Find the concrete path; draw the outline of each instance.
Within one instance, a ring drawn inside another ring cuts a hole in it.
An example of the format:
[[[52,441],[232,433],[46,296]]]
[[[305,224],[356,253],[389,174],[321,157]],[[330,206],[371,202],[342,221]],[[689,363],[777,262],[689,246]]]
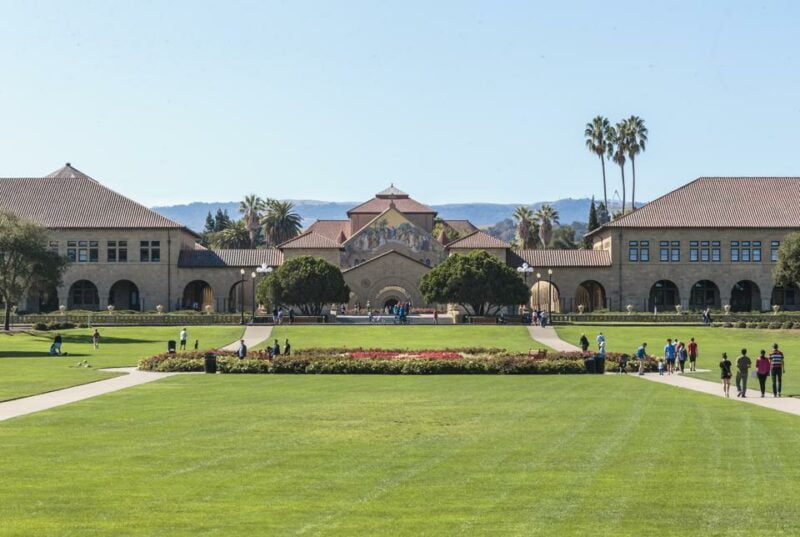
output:
[[[579,347],[568,343],[562,340],[552,326],[543,327],[539,326],[528,326],[529,333],[532,339],[558,351],[568,352],[581,351]]]
[[[177,374],[139,371],[136,367],[117,368],[101,369],[101,371],[127,373],[121,376],[89,383],[64,389],[0,403],[0,421],[37,412],[120,390],[130,387],[147,383]]]
[[[248,325],[245,329],[242,339],[244,339],[246,346],[250,349],[267,340],[271,334],[273,326],[271,325]],[[234,351],[238,350],[240,342],[236,341],[222,348],[219,350]]]
[[[760,398],[760,390],[757,379],[748,378],[748,384],[747,397],[743,399],[735,397],[736,393],[735,379],[732,379],[731,394],[730,400],[748,403],[800,416],[800,399],[792,397],[773,398],[770,391],[765,398]],[[660,376],[656,373],[648,373],[641,377],[647,380],[663,384],[691,390],[719,397],[724,397],[722,384],[681,375],[668,375]],[[768,391],[771,390],[771,381],[768,381]]]

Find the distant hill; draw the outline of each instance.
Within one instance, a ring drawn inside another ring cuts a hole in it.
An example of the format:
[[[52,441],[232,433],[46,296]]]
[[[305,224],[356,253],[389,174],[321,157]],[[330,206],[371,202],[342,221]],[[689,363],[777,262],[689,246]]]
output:
[[[511,217],[518,204],[474,203],[431,205],[433,209],[437,210],[441,218],[450,219],[467,219],[477,226],[482,227],[490,226]],[[209,211],[213,214],[220,208],[227,210],[231,217],[238,218],[238,202],[194,202],[189,204],[151,207],[155,211],[196,231],[202,231],[206,215]],[[303,218],[303,223],[306,227],[318,219],[346,219],[346,211],[356,206],[360,202],[330,202],[311,200],[290,200],[295,204],[296,210]],[[587,222],[590,198],[576,199],[567,198],[555,201],[532,202],[528,205],[534,210],[544,204],[552,204],[559,213],[561,222]]]

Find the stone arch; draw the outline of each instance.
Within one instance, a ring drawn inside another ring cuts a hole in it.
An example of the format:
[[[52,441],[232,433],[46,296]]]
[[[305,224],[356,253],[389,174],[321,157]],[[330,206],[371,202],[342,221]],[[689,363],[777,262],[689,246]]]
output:
[[[670,280],[659,280],[653,284],[650,290],[648,302],[648,311],[664,311],[674,309],[676,305],[680,305],[680,294],[677,285]]]
[[[577,287],[575,295],[575,307],[583,305],[586,311],[590,312],[599,309],[606,309],[607,305],[606,298],[606,293],[602,284],[594,280],[586,280]]]
[[[199,311],[205,311],[207,306],[211,306],[212,311],[215,309],[215,294],[212,287],[205,280],[193,280],[185,286],[182,298],[182,309],[195,309]]]
[[[718,287],[712,280],[700,280],[691,287],[689,306],[692,309],[702,310],[708,307],[713,308],[720,308],[721,304],[720,297],[720,292]]]
[[[532,309],[546,311],[550,311],[554,313],[560,313],[561,309],[560,291],[555,283],[551,283],[546,280],[538,280],[531,288],[531,298],[530,305]]]
[[[731,292],[730,305],[732,311],[741,312],[757,310],[761,311],[761,293],[757,284],[750,280],[742,280],[733,285]]]
[[[97,287],[94,283],[88,280],[78,280],[70,286],[68,294],[68,308],[72,309],[95,310],[99,310],[99,295]]]
[[[375,295],[374,306],[380,308],[385,308],[386,304],[394,305],[401,302],[405,302],[409,301],[414,303],[412,295],[404,287],[397,285],[389,285],[379,289]]]
[[[138,286],[134,282],[124,279],[115,282],[110,288],[108,301],[109,305],[113,305],[116,310],[141,310],[141,299]]]
[[[800,289],[795,285],[783,286],[777,285],[773,287],[771,295],[770,306],[777,305],[781,307],[781,310],[787,310],[791,311],[800,309]]]

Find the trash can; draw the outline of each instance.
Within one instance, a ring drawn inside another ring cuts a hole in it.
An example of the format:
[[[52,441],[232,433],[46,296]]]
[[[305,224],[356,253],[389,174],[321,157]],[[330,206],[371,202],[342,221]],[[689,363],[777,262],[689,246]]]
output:
[[[602,356],[598,355],[594,357],[596,373],[599,374],[604,374],[605,370],[605,358]]]
[[[204,372],[207,374],[216,374],[217,370],[217,356],[213,353],[210,352],[205,354],[204,365]]]
[[[167,352],[171,354],[175,354],[176,352],[177,345],[175,340],[169,340],[168,343],[168,348]]]
[[[587,374],[592,374],[596,373],[596,365],[595,358],[593,357],[588,357],[584,359],[584,362]]]

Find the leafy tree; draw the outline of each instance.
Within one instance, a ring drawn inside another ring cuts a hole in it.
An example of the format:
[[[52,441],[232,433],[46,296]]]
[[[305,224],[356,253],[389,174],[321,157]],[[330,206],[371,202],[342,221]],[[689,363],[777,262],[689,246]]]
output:
[[[350,290],[345,283],[342,273],[338,267],[321,258],[312,256],[297,256],[287,260],[258,284],[257,291],[258,300],[265,304],[269,303],[296,306],[306,315],[321,315],[326,304],[348,302]]]
[[[619,165],[621,174],[622,190],[622,207],[621,214],[625,214],[626,196],[626,183],[625,179],[624,168],[626,161],[626,155],[628,151],[628,139],[626,125],[624,121],[622,121],[611,127],[608,146],[607,150],[609,158]]]
[[[551,243],[553,232],[553,225],[559,223],[559,215],[556,209],[550,205],[545,204],[537,210],[534,216],[539,225],[539,237],[544,248],[547,248]]]
[[[298,235],[302,228],[302,218],[294,209],[294,203],[272,199],[267,199],[265,203],[265,213],[261,220],[265,237],[271,245],[276,246]]]
[[[610,218],[606,203],[599,203],[597,209],[597,214],[600,225],[606,224],[610,222]]]
[[[222,231],[227,228],[231,225],[232,221],[227,211],[220,208],[218,208],[214,218],[214,227],[213,231],[218,232]]]
[[[215,232],[215,221],[210,211],[209,211],[206,217],[205,222],[205,226],[203,232],[209,234]]]
[[[26,295],[45,291],[50,288],[59,286],[69,261],[49,249],[46,231],[43,227],[33,222],[22,219],[11,213],[0,211],[0,299],[5,305],[4,330],[9,330],[11,307],[19,302]]]
[[[245,223],[242,219],[230,224],[227,228],[215,233],[210,236],[210,243],[212,247],[226,249],[241,249],[248,248],[250,244],[250,235]]]
[[[513,268],[484,251],[476,250],[467,255],[455,254],[451,255],[443,262],[432,269],[421,278],[420,289],[424,299],[431,303],[454,303],[460,305],[469,313],[475,315],[494,315],[504,306],[515,305],[526,303],[530,296],[530,291]]]
[[[587,232],[590,232],[600,227],[598,212],[595,202],[594,197],[592,197],[589,213],[588,220],[587,228]],[[583,242],[584,248],[588,249],[592,249],[592,239],[589,237],[584,237]]]
[[[578,244],[575,239],[576,233],[575,228],[571,225],[563,225],[555,228],[553,235],[553,247],[559,249],[578,249]]]
[[[645,146],[648,140],[648,130],[643,119],[633,115],[624,121],[627,141],[626,146],[628,158],[630,159],[632,171],[632,180],[631,209],[635,211],[635,196],[636,184],[635,161],[636,156],[645,151]]]
[[[605,158],[609,148],[608,144],[611,133],[611,127],[608,119],[598,115],[589,123],[587,123],[584,134],[585,138],[585,145],[590,151],[598,156],[601,162],[603,182],[603,198],[605,206],[608,207],[607,188],[605,165]]]
[[[243,216],[244,223],[249,235],[250,248],[256,248],[258,244],[258,230],[265,204],[263,200],[255,194],[247,195],[240,203],[239,211]]]
[[[778,253],[778,261],[773,273],[773,279],[777,285],[788,286],[796,285],[800,280],[800,232],[794,232],[785,236],[781,242]]]

